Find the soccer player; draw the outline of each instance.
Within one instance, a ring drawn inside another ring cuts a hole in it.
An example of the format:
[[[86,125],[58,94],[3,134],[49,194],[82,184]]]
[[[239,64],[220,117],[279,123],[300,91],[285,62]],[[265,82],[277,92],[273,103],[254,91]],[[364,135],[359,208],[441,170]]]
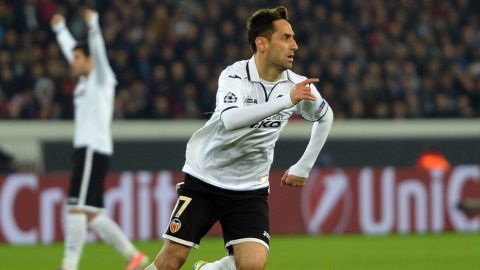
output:
[[[201,239],[217,220],[221,223],[225,247],[229,255],[214,263],[197,262],[193,269],[264,269],[267,262],[270,241],[267,197],[269,193],[269,171],[273,158],[273,149],[281,131],[292,114],[297,113],[313,123],[310,140],[302,157],[284,173],[280,184],[284,186],[297,187],[303,186],[316,159],[326,140],[333,121],[333,112],[313,85],[318,79],[300,76],[291,71],[295,53],[298,48],[292,28],[288,21],[286,8],[280,7],[258,10],[247,20],[248,40],[254,53],[252,58],[237,62],[225,69],[219,77],[215,111],[207,123],[191,137],[187,145],[184,182],[178,185],[179,199],[173,211],[170,224],[163,236],[166,240],[154,263],[150,264],[145,270],[179,269],[184,263],[192,247],[198,249]]]
[[[115,247],[128,262],[127,270],[139,269],[148,264],[148,258],[136,249],[121,230],[119,226],[104,213],[103,198],[104,179],[107,173],[110,157],[113,151],[111,132],[110,128],[113,115],[114,89],[117,83],[116,79],[107,59],[104,41],[100,30],[98,13],[88,9],[84,11],[84,19],[88,27],[88,43],[86,44],[76,42],[67,28],[64,17],[58,13],[52,17],[51,24],[63,53],[70,65],[73,74],[79,78],[74,92],[75,122],[73,169],[68,201],[68,211],[66,223],[64,256],[61,270],[77,270],[87,232],[87,226],[93,230],[105,241]]]

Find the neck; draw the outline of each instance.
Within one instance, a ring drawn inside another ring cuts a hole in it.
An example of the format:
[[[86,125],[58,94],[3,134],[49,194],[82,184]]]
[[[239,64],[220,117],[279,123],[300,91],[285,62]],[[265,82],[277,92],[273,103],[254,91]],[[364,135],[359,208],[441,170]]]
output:
[[[278,81],[283,70],[277,69],[279,68],[275,66],[268,62],[265,56],[257,52],[255,55],[255,61],[256,65],[259,75],[260,78],[266,81],[273,82]]]

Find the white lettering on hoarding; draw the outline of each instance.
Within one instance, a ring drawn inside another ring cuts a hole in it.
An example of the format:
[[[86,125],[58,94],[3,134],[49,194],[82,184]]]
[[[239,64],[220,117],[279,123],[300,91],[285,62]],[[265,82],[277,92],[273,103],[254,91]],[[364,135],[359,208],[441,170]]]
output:
[[[451,175],[448,190],[448,195],[447,208],[450,219],[455,230],[460,231],[465,231],[478,232],[480,229],[480,217],[470,219],[461,211],[457,208],[457,204],[459,203],[461,199],[462,189],[466,182],[470,180],[476,181],[480,180],[480,166],[458,166],[452,171]]]
[[[398,197],[397,195],[398,203],[398,232],[404,234],[411,232],[410,225],[410,218],[414,216],[410,213],[411,207],[410,203],[413,199],[415,207],[415,222],[416,232],[421,233],[425,233],[427,230],[427,200],[426,189],[424,185],[419,181],[415,179],[410,179],[401,182],[398,186]]]
[[[430,175],[431,182],[430,183],[430,187],[431,201],[430,205],[431,211],[431,222],[432,220],[431,229],[432,232],[440,232],[444,231],[444,192],[443,175],[444,173],[440,170],[433,170]]]
[[[359,206],[360,230],[367,234],[385,234],[392,231],[394,223],[394,196],[395,170],[390,167],[386,167],[383,171],[380,183],[381,187],[380,197],[382,202],[373,203],[374,196],[373,185],[373,169],[369,167],[361,169],[359,176]],[[381,208],[380,217],[378,221],[375,220],[374,213],[375,205],[377,205]]]
[[[40,230],[41,242],[45,244],[53,242],[55,238],[55,207],[58,205],[62,205],[64,201],[64,191],[60,188],[51,188],[43,190],[39,195],[40,201]]]
[[[335,206],[343,196],[348,187],[348,178],[342,173],[338,173],[333,175],[329,175],[326,177],[324,182],[325,186],[325,191],[322,197],[318,202],[315,211],[310,219],[308,223],[307,229],[309,233],[319,233],[321,225],[322,225]]]
[[[480,216],[468,216],[456,206],[463,198],[465,191],[471,194],[472,190],[465,190],[472,184],[480,184],[480,166],[455,166],[452,172],[445,174],[439,171],[432,171],[429,178],[424,176],[420,179],[406,179],[401,176],[397,179],[394,167],[375,169],[368,167],[350,173],[339,169],[332,174],[328,174],[322,177],[311,177],[310,181],[319,181],[314,194],[304,190],[302,201],[307,210],[303,209],[306,229],[310,233],[320,233],[324,231],[329,233],[358,232],[369,234],[406,233],[442,232],[446,229],[475,232],[480,231]],[[63,231],[65,190],[61,187],[52,187],[44,188],[37,176],[30,174],[12,174],[3,179],[0,188],[0,231],[3,239],[10,244],[18,244],[51,243],[60,237]],[[116,218],[128,237],[145,240],[157,237],[161,238],[169,222],[172,207],[177,197],[172,172],[162,171],[158,173],[143,171],[137,173],[127,172],[120,174],[115,182],[116,186],[107,189],[105,195],[105,206],[111,217],[116,212]],[[26,220],[25,211],[38,211],[38,213]],[[27,200],[31,206],[26,209],[22,206]],[[358,179],[348,179],[349,175],[358,175]],[[400,171],[400,175],[407,175],[413,173]],[[88,239],[95,239],[94,234],[90,234]],[[50,181],[47,176],[42,181]],[[353,191],[356,196],[350,197]],[[380,177],[374,175],[377,171]],[[56,224],[62,224],[60,229]]]
[[[113,217],[114,215],[115,206],[118,205],[120,215],[119,220],[119,224],[123,231],[129,238],[133,238],[133,221],[135,220],[133,214],[133,195],[134,177],[131,172],[125,172],[120,175],[119,183],[118,187],[110,188],[105,194],[104,199],[106,208],[110,216]]]
[[[163,234],[167,227],[170,219],[170,215],[172,210],[172,204],[177,197],[175,187],[172,182],[172,177],[171,172],[165,171],[161,171],[157,177],[155,192],[154,196],[157,204],[156,208],[157,212],[156,214],[157,220],[156,224],[157,226],[156,230],[158,238],[162,238]]]
[[[14,244],[32,244],[36,242],[38,238],[37,228],[31,228],[27,230],[22,230],[18,225],[15,215],[15,201],[20,190],[27,188],[33,190],[38,190],[38,180],[36,176],[31,174],[12,174],[7,177],[0,194],[0,226],[7,242]],[[24,211],[32,211],[32,209],[21,209]]]
[[[138,181],[137,200],[138,198],[138,238],[141,240],[148,240],[152,238],[152,230],[151,226],[152,220],[152,203],[151,192],[150,188],[152,175],[151,172],[143,171],[138,173],[137,177]]]

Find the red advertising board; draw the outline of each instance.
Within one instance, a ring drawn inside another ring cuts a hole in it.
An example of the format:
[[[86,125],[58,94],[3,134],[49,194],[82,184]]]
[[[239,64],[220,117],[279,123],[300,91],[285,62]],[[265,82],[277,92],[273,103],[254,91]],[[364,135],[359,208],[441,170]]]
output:
[[[271,189],[270,202],[271,230],[273,234],[335,234],[348,233],[375,234],[440,232],[447,231],[480,231],[480,216],[467,216],[455,206],[463,198],[480,198],[480,166],[457,166],[447,173],[435,172],[430,173],[410,168],[397,168],[391,167],[379,168],[341,169],[337,168],[313,170],[306,185],[303,189],[280,187],[280,178],[284,171],[273,171],[270,176]],[[13,174],[0,177],[0,243],[19,244],[49,243],[63,239],[66,192],[69,178],[67,174],[53,175]],[[146,240],[160,238],[169,221],[170,213],[176,201],[175,184],[182,180],[182,173],[169,171],[151,172],[125,172],[108,175],[104,197],[106,212],[115,219],[130,238]],[[216,225],[211,234],[220,234],[220,228]],[[89,240],[96,240],[95,235],[89,234]]]

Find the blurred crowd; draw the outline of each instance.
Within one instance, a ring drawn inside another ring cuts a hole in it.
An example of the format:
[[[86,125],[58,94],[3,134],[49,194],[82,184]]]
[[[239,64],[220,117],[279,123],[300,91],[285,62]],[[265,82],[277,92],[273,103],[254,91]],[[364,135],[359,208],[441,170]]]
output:
[[[480,0],[404,0],[400,1],[376,0],[335,0],[325,1],[303,0],[281,1],[247,0],[243,1],[223,0],[196,1],[192,0],[108,0],[103,1],[59,0],[9,0],[0,2],[0,119],[70,119],[73,113],[72,93],[75,84],[50,28],[49,21],[54,13],[59,12],[67,16],[67,26],[78,40],[86,39],[85,27],[81,19],[79,7],[87,6],[98,10],[110,61],[119,82],[115,100],[115,117],[119,119],[157,119],[208,118],[214,107],[218,76],[225,67],[238,60],[250,58],[252,54],[246,38],[245,21],[255,9],[283,4],[287,7],[299,47],[293,70],[306,76],[321,78],[317,86],[333,108],[337,118],[463,118],[480,117]]]

